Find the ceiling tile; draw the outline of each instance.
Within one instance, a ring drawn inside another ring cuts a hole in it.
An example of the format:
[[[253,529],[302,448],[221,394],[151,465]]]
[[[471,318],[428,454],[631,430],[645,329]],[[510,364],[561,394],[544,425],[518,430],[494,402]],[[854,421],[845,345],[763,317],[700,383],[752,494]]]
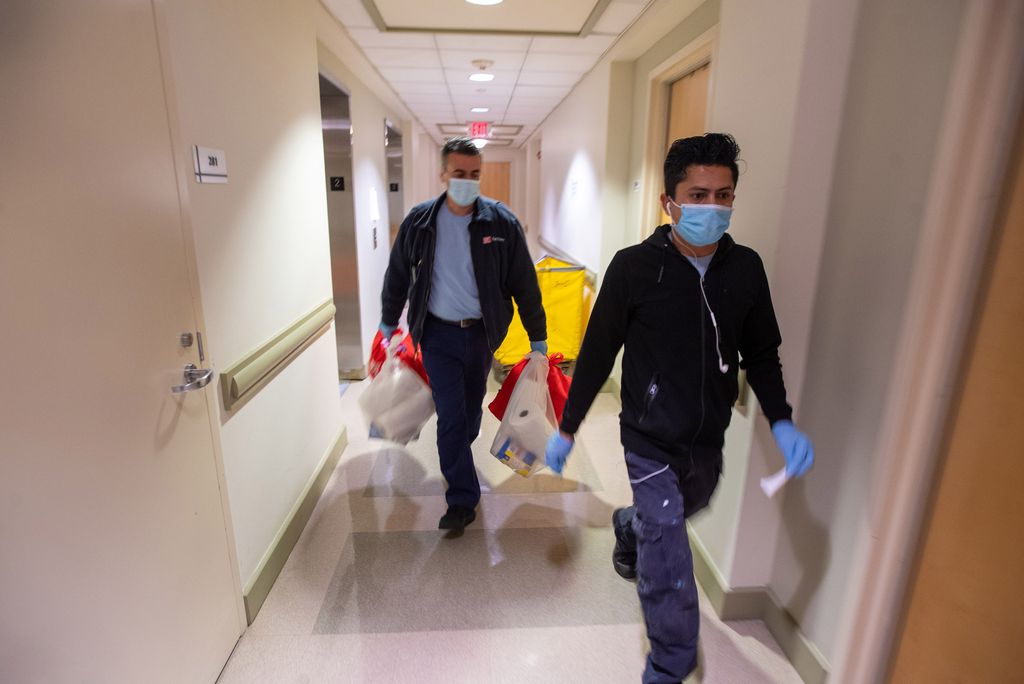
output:
[[[484,82],[478,82],[472,81],[468,78],[479,71],[469,66],[468,68],[458,69],[445,69],[444,71],[449,83],[454,85],[459,84],[480,87],[510,86],[514,84],[519,72],[518,70],[509,70],[501,71],[490,69],[486,72],[492,74],[496,77],[492,81]]]
[[[593,28],[593,33],[618,34],[624,31],[643,8],[643,5],[619,0],[615,0],[608,5],[600,18]]]
[[[506,84],[497,85],[487,84],[474,84],[468,81],[464,84],[458,83],[451,83],[448,87],[453,97],[466,98],[503,96],[507,97],[511,95],[513,91],[512,81]]]
[[[559,97],[553,98],[529,98],[513,97],[510,101],[509,107],[520,107],[527,110],[545,109],[549,111],[561,103],[563,98]]]
[[[448,97],[448,89],[444,82],[427,82],[423,83],[409,82],[401,82],[400,87],[396,81],[394,87],[400,96],[421,94],[442,95]]]
[[[428,115],[444,115],[449,117],[454,114],[453,108],[449,106],[412,105],[410,107],[419,114]]]
[[[341,22],[348,28],[377,28],[364,7],[361,0],[324,0],[325,7]]]
[[[390,27],[423,27],[441,32],[447,29],[483,33],[508,30],[535,33],[547,31],[562,31],[576,33],[583,27],[596,4],[596,0],[517,0],[492,6],[480,6],[468,4],[462,0],[372,0],[385,23]]]
[[[513,95],[514,99],[525,98],[535,98],[544,99],[561,98],[569,91],[569,87],[565,86],[537,86],[524,85],[517,86]]]
[[[519,75],[517,86],[543,85],[560,86],[571,86],[578,82],[583,75],[583,72],[536,71],[531,71],[525,70]]]
[[[435,49],[434,34],[418,32],[381,32],[375,28],[349,28],[348,31],[351,37],[363,48],[381,47],[390,48],[426,48]]]
[[[615,40],[615,36],[592,34],[582,38],[566,37],[552,37],[538,36],[534,38],[531,47],[532,51],[551,53],[566,53],[589,54],[597,56],[603,54]]]
[[[476,50],[514,51],[524,51],[529,48],[531,41],[530,36],[501,36],[437,33],[436,38],[438,47],[442,49],[478,51]]]
[[[466,50],[453,50],[445,49],[440,51],[441,60],[443,65],[446,69],[469,70],[476,70],[472,63],[474,60],[481,59],[491,60],[494,64],[487,70],[496,72],[503,71],[517,71],[521,68],[526,55],[526,51]]]
[[[431,48],[427,49],[423,48],[414,49],[406,48],[365,48],[364,52],[377,67],[441,68],[436,49]]]
[[[526,59],[523,66],[524,70],[544,70],[585,72],[592,68],[598,58],[594,55],[563,53],[544,53],[531,50]]]
[[[432,83],[443,87],[444,83],[444,72],[440,69],[425,69],[393,67],[379,68],[380,73],[389,81],[393,84],[418,83]],[[404,89],[396,86],[396,90],[400,93]]]

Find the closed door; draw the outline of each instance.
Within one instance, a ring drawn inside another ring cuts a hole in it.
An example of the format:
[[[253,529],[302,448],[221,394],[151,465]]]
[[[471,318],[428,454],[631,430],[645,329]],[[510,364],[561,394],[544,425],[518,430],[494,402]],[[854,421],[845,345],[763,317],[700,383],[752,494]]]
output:
[[[669,107],[665,151],[677,139],[704,134],[710,71],[710,65],[706,64],[671,83],[669,91]],[[670,219],[662,208],[661,223],[669,223]]]
[[[669,114],[666,149],[676,139],[699,135],[705,133],[705,120],[707,104],[710,65],[706,64],[675,81],[670,87]]]
[[[1020,501],[1024,486],[1024,364],[1019,347],[1024,335],[1024,204],[1024,123],[1023,119],[1016,155],[984,290],[972,340],[965,358],[965,373],[950,420],[951,429],[930,518],[926,524],[920,558],[909,589],[909,604],[889,681],[894,684],[943,683],[1016,684],[1024,680],[1024,593],[1020,590],[1024,571],[1024,510]]]
[[[171,386],[182,383],[185,364],[201,365],[196,343],[185,348],[179,335],[198,331],[194,304],[153,7],[149,2],[6,0],[0,6],[0,115],[0,327],[4,364],[0,410],[0,682],[213,682],[245,625],[223,498],[222,470],[217,459],[206,389],[172,395]]]
[[[510,206],[510,172],[511,162],[486,162],[482,163],[480,191],[482,195],[492,198]]]

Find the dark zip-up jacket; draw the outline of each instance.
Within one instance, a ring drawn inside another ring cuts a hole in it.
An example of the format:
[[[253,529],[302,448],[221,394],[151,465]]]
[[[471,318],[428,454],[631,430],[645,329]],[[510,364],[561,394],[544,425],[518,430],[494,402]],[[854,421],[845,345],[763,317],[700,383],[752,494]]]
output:
[[[714,327],[701,293],[699,272],[670,241],[669,226],[661,226],[643,243],[620,250],[610,261],[585,335],[560,427],[568,434],[575,433],[612,368],[619,349],[623,348],[620,426],[622,444],[628,450],[688,471],[694,466],[690,454],[704,446],[720,452],[738,393],[737,370],[742,366],[770,423],[791,417],[792,409],[788,406],[778,353],[781,338],[770,296],[766,274],[760,258],[752,249],[736,244],[727,233],[721,240],[704,277],[704,290],[719,327],[721,352],[728,371],[720,372]]]
[[[504,339],[513,316],[513,297],[518,307],[520,317],[531,341],[546,340],[546,320],[535,270],[529,254],[524,234],[516,218],[509,209],[498,201],[481,196],[475,203],[469,227],[471,256],[488,343],[493,354]],[[390,255],[382,293],[382,323],[396,326],[407,300],[409,304],[408,320],[414,342],[420,344],[426,318],[435,256],[437,212],[447,198],[444,192],[439,198],[423,202],[412,209],[402,223]]]

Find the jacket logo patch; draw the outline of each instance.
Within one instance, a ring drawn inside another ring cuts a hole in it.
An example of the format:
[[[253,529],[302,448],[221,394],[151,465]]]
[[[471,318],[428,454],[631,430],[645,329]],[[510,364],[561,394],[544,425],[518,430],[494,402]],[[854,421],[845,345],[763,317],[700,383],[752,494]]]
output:
[[[504,242],[505,238],[497,236],[484,236],[482,239],[482,244],[486,245],[499,242]]]

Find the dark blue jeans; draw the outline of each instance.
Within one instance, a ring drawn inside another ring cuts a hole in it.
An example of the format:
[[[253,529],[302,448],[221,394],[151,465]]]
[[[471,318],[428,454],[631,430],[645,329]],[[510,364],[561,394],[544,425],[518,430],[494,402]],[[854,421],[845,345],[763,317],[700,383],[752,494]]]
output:
[[[437,413],[437,444],[441,469],[447,483],[446,500],[449,506],[456,505],[475,508],[480,498],[480,487],[470,447],[480,430],[487,375],[492,357],[482,322],[467,328],[461,328],[441,322],[428,314],[421,342],[423,360],[430,382]]]
[[[637,546],[637,589],[651,647],[642,680],[646,684],[678,684],[696,668],[700,618],[697,589],[693,573],[693,562],[684,519],[706,506],[717,483],[721,469],[721,453],[697,453],[699,462],[692,472],[684,474],[664,464],[631,452],[625,454],[627,469],[634,495],[632,526]]]

